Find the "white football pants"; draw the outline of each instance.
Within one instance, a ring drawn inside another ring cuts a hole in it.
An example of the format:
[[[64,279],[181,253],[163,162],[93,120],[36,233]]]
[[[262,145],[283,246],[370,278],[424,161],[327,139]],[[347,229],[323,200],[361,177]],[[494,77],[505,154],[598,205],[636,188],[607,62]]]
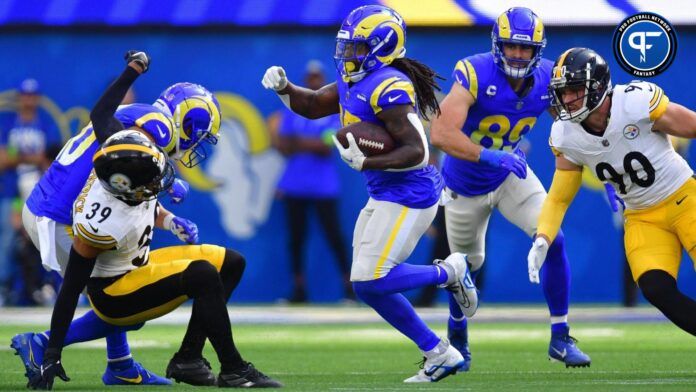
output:
[[[43,266],[48,270],[53,270],[59,272],[62,276],[68,262],[73,240],[71,236],[72,231],[72,227],[56,222],[48,217],[38,217],[33,214],[25,204],[22,211],[22,217],[23,225],[30,237],[32,242],[40,252]]]
[[[430,226],[436,214],[438,207],[437,203],[425,209],[416,209],[403,206],[399,204],[385,201],[378,201],[370,198],[360,213],[355,226],[353,238],[353,257],[351,273],[351,281],[368,281],[384,277],[394,267],[406,260],[417,244],[419,239]]]
[[[497,189],[489,193],[473,197],[468,197],[456,194],[448,188],[446,190],[454,199],[445,206],[445,217],[448,240],[451,252],[461,252],[468,255],[468,260],[472,265],[472,271],[480,270],[485,258],[485,237],[490,216],[494,208],[498,208],[504,217],[531,237],[536,231],[538,218],[546,195],[545,189],[531,169],[527,166],[527,179],[521,179],[511,173]]]

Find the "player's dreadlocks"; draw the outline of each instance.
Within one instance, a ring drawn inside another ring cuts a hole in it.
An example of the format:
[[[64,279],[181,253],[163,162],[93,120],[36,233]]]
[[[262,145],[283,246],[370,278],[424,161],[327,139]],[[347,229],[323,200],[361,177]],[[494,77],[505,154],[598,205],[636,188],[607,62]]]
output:
[[[445,80],[433,70],[426,65],[416,60],[408,58],[396,58],[390,65],[408,76],[413,83],[417,99],[417,106],[422,118],[428,119],[428,113],[439,115],[440,111],[439,103],[436,98],[434,90],[441,90],[435,79]]]

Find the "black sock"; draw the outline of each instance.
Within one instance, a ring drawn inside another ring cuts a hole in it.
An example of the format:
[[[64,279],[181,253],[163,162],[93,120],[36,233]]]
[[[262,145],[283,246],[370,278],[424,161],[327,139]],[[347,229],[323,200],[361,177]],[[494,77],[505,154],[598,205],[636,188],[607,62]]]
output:
[[[180,348],[176,356],[185,359],[194,359],[201,358],[203,349],[205,344],[206,336],[203,325],[205,318],[200,314],[199,307],[194,306],[188,327]],[[226,249],[223,264],[220,273],[224,290],[225,298],[227,302],[240,281],[245,268],[245,260],[243,256],[234,250]]]
[[[194,298],[192,317],[186,336],[190,339],[186,344],[182,344],[181,355],[193,355],[195,350],[202,351],[201,341],[206,341],[200,337],[205,335],[210,341],[217,354],[223,371],[239,367],[242,363],[242,359],[234,344],[229,317],[226,306],[225,289],[219,274],[213,265],[206,261],[201,260],[192,262],[183,274],[184,287],[188,295]],[[197,330],[203,331],[203,335]]]
[[[696,336],[696,302],[682,293],[678,290],[676,280],[666,272],[661,270],[651,270],[641,275],[638,281],[639,286],[647,300],[657,308],[671,321],[677,326],[692,335]]]

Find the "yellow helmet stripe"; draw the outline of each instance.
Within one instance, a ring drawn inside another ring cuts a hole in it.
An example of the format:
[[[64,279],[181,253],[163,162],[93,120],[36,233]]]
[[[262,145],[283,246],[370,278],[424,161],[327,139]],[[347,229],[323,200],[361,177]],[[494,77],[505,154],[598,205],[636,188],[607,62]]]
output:
[[[375,27],[379,24],[393,19],[392,15],[389,13],[383,12],[385,13],[376,13],[367,17],[361,21],[355,26],[354,30],[354,34],[353,38],[359,37],[364,38],[370,35]]]
[[[561,56],[559,60],[557,65],[554,70],[554,78],[560,78],[562,75],[562,69],[565,59],[572,49],[567,49]]]
[[[533,38],[533,42],[538,42],[538,43],[542,42],[543,38],[544,27],[542,22],[540,18],[539,17],[535,17],[535,22],[536,24],[534,30]]]
[[[100,149],[94,156],[93,161],[106,154],[117,151],[128,150],[133,150],[147,153],[158,159],[160,158],[161,153],[157,151],[147,147],[139,145],[131,144],[120,144],[122,145],[111,146],[104,148]]]
[[[508,39],[512,36],[511,35],[510,23],[506,13],[502,13],[499,17],[497,21],[498,25],[498,33],[499,37],[504,39]]]

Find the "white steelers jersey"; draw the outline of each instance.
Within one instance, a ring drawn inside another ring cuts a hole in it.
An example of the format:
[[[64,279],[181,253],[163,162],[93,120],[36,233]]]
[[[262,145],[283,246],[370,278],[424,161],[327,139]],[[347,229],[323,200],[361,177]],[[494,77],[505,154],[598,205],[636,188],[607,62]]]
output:
[[[93,171],[84,186],[73,205],[73,234],[89,245],[104,250],[97,257],[92,277],[109,277],[119,275],[147,264],[149,257],[149,250],[156,218],[157,200],[145,201],[135,206],[131,206],[120,200],[104,189]]]
[[[609,121],[604,135],[598,136],[586,132],[580,124],[567,121],[556,121],[553,125],[549,142],[555,154],[562,154],[564,158],[575,164],[588,167],[600,180],[611,183],[620,197],[625,201],[627,208],[636,210],[650,207],[665,199],[686,182],[693,172],[685,160],[675,152],[667,134],[652,130],[654,121],[662,115],[666,109],[669,100],[661,88],[651,83],[640,81],[635,81],[625,85],[617,85],[613,91]]]

